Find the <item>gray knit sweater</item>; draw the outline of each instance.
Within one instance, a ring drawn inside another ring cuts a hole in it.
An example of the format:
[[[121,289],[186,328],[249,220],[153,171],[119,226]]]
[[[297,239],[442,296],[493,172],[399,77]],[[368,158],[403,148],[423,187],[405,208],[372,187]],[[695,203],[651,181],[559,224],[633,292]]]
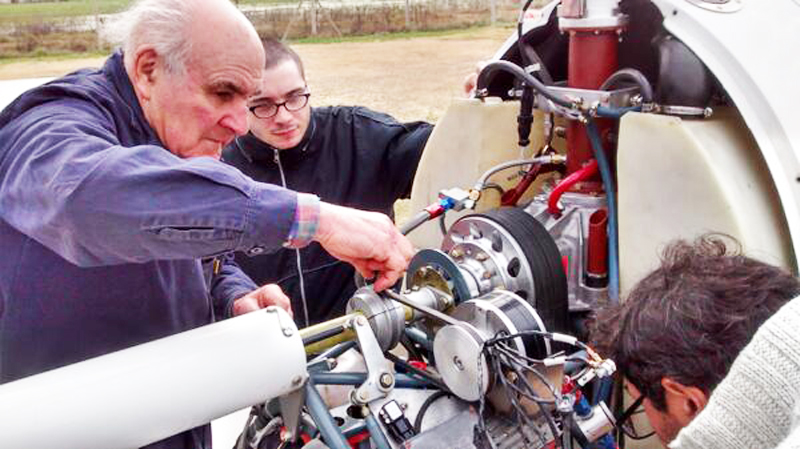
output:
[[[737,357],[728,374],[714,391],[707,406],[688,426],[683,429],[669,446],[672,449],[729,449],[736,448],[759,449],[800,449],[800,296],[788,303],[760,327],[752,340]]]

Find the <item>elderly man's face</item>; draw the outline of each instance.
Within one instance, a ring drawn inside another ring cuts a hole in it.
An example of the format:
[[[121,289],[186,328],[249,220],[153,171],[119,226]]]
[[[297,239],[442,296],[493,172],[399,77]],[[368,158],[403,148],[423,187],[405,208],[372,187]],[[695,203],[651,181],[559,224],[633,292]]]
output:
[[[179,157],[211,156],[218,159],[224,146],[233,140],[235,136],[247,133],[246,110],[247,98],[256,91],[259,72],[259,67],[247,63],[258,59],[245,57],[237,60],[224,52],[213,54],[201,49],[189,64],[186,75],[167,75],[155,87],[152,99],[159,113],[155,124],[151,122],[165,146]]]
[[[186,65],[185,74],[173,74],[165,69],[163,57],[146,48],[137,52],[134,81],[146,118],[166,148],[179,157],[209,156],[219,159],[223,147],[239,135],[247,132],[247,98],[257,93],[263,65],[263,50],[255,30],[229,3],[222,1],[205,1],[198,9],[188,33],[192,46]]]
[[[305,134],[310,122],[310,107],[307,102],[297,110],[291,110],[294,103],[303,104],[301,96],[307,93],[306,83],[295,62],[287,59],[272,68],[264,70],[260,85],[260,93],[249,100],[250,109],[260,106],[256,113],[263,109],[268,109],[267,105],[286,104],[278,108],[274,116],[263,118],[257,117],[253,112],[249,113],[248,118],[250,129],[258,138],[277,149],[289,149],[299,144]]]

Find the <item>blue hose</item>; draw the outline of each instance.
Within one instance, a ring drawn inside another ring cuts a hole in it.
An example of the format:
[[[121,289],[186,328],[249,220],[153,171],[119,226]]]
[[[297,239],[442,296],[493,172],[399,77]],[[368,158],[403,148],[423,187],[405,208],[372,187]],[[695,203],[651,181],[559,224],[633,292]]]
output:
[[[603,148],[599,132],[592,117],[587,117],[586,128],[587,132],[598,166],[606,193],[608,209],[609,269],[609,298],[615,302],[619,302],[619,268],[618,245],[618,233],[617,216],[614,181],[611,169]]]

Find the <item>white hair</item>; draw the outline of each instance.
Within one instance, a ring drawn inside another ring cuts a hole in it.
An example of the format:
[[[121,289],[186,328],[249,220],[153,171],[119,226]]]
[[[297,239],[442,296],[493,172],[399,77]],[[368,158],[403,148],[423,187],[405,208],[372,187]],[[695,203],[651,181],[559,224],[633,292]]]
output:
[[[142,45],[152,45],[158,55],[162,57],[168,72],[176,74],[184,74],[192,49],[192,42],[189,36],[188,28],[193,18],[193,12],[198,0],[138,0],[132,4],[130,8],[104,25],[100,32],[103,39],[113,44],[121,46],[126,58],[126,67],[130,62],[137,48]]]

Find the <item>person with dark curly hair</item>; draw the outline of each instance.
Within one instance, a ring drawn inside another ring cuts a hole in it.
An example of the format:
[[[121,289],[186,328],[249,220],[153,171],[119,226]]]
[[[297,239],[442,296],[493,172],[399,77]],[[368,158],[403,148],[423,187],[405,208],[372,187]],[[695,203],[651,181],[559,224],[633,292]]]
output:
[[[593,338],[599,351],[616,362],[620,373],[624,376],[626,389],[635,401],[642,404],[654,430],[663,443],[667,444],[705,408],[713,391],[727,374],[734,361],[762,324],[800,293],[800,281],[787,271],[743,255],[739,246],[732,238],[720,235],[705,235],[695,242],[675,241],[664,250],[660,267],[636,284],[626,299],[618,306],[599,313],[593,329]]]

